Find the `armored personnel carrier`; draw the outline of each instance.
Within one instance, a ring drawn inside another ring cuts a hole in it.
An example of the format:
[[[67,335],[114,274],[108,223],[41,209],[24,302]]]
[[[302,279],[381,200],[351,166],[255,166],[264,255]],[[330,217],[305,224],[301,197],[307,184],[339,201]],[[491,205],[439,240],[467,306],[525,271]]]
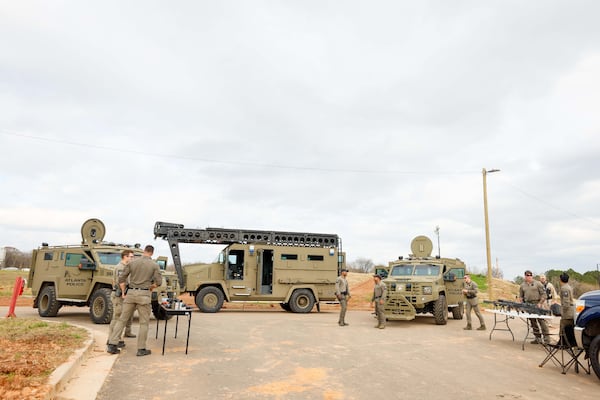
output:
[[[181,224],[156,221],[154,231],[155,238],[161,238],[168,241],[174,264],[182,290],[195,298],[195,303],[201,311],[208,313],[218,312],[225,302],[273,303],[278,304],[287,311],[298,313],[308,313],[316,306],[319,311],[320,302],[335,302],[335,282],[340,270],[345,268],[345,256],[341,248],[341,239],[335,234],[324,234],[304,232],[290,232],[235,229],[208,228],[204,229],[186,228]],[[179,246],[180,243],[209,244],[226,245],[215,263],[182,265]]]
[[[50,246],[46,243],[42,243],[41,247],[33,251],[28,283],[34,297],[33,307],[38,309],[39,315],[43,317],[55,317],[62,306],[90,307],[90,317],[95,324],[107,324],[112,320],[113,308],[111,297],[114,269],[121,259],[121,251],[128,249],[133,250],[135,256],[141,256],[143,252],[139,244],[133,245],[117,244],[103,241],[106,230],[102,221],[98,219],[89,219],[82,225],[81,232],[82,242],[78,245],[70,245]],[[156,260],[160,267],[163,278],[163,284],[152,292],[152,306],[155,317],[163,320],[165,316],[160,310],[159,303],[163,297],[176,297],[179,292],[179,287],[176,273],[166,270],[167,257],[160,257]]]
[[[462,288],[466,267],[464,262],[459,259],[443,258],[431,256],[433,246],[431,240],[425,236],[416,236],[411,243],[411,253],[407,258],[401,257],[397,260],[389,262],[389,267],[384,271],[387,275],[384,280],[388,291],[385,312],[387,320],[410,320],[415,319],[416,315],[429,313],[433,314],[435,323],[439,325],[446,325],[448,318],[448,312],[452,313],[454,319],[462,319],[463,313],[463,301]]]

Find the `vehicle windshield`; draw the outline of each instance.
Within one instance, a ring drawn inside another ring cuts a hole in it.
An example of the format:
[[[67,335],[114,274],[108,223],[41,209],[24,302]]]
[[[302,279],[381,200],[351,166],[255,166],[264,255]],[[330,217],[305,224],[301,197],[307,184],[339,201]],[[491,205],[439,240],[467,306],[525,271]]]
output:
[[[438,265],[417,265],[415,271],[414,275],[421,276],[436,276],[439,274],[440,266]]]
[[[440,265],[420,264],[415,265],[409,264],[404,265],[400,265],[394,266],[391,272],[391,276],[409,276],[413,275],[418,276],[438,276],[440,269]]]
[[[414,267],[414,265],[401,265],[397,266],[394,266],[391,273],[391,276],[408,276],[412,275]]]
[[[101,263],[105,265],[116,265],[120,262],[121,258],[121,254],[120,253],[100,252],[98,254]]]

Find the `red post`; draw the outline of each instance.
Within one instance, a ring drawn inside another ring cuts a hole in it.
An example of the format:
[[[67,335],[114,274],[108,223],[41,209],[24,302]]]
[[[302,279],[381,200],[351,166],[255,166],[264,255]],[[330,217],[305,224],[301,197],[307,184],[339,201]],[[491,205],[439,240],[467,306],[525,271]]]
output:
[[[15,285],[13,289],[13,293],[11,299],[10,305],[8,313],[5,318],[7,318],[11,317],[16,318],[16,316],[14,312],[15,310],[16,303],[17,297],[23,293],[24,284],[25,282],[23,278],[19,276],[19,277],[16,278]]]

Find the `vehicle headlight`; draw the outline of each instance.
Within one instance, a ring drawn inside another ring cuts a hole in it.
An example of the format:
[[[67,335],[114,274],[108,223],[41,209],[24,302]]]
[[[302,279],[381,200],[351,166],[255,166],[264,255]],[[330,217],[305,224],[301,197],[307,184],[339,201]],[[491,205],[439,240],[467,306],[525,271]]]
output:
[[[432,293],[432,286],[423,286],[423,294],[426,295],[431,295]]]

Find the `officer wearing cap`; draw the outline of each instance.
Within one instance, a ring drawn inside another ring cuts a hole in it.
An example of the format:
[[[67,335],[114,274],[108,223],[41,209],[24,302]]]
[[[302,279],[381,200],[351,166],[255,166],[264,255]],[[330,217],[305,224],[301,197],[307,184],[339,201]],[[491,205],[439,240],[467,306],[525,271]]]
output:
[[[335,294],[341,306],[338,324],[341,326],[345,326],[350,325],[345,322],[345,317],[347,309],[347,302],[350,298],[349,286],[346,278],[348,273],[347,269],[342,269],[339,276],[337,277],[335,287]]]
[[[387,289],[385,284],[382,281],[382,277],[377,274],[373,275],[375,284],[374,289],[372,300],[371,301],[373,307],[373,304],[375,308],[375,312],[378,322],[375,328],[384,329],[385,327],[386,319],[384,311],[384,307],[386,298],[386,293]]]
[[[474,311],[480,323],[480,327],[476,330],[486,330],[485,322],[483,317],[479,309],[478,302],[478,287],[476,283],[472,281],[470,276],[471,275],[467,274],[464,276],[464,280],[462,292],[466,299],[466,308],[467,324],[464,330],[472,330],[472,325],[471,310],[475,310]]]
[[[522,302],[524,302],[535,305],[540,308],[543,308],[546,303],[546,292],[542,284],[538,281],[534,280],[532,271],[528,270],[524,272],[525,278],[519,289],[519,296]],[[535,338],[531,343],[534,344],[538,344],[542,342],[542,334],[544,343],[549,343],[549,330],[544,319],[538,318],[527,318],[530,324]]]

